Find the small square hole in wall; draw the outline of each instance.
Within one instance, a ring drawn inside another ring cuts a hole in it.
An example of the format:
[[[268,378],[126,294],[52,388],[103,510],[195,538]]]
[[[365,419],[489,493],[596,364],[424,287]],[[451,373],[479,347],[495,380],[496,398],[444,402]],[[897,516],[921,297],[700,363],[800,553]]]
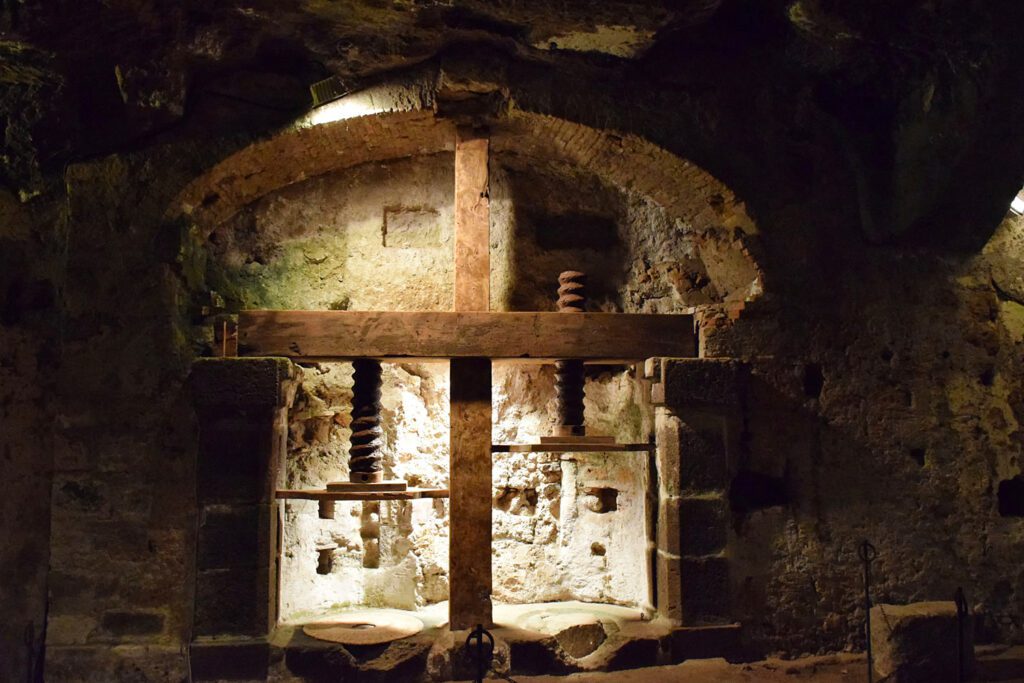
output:
[[[441,235],[439,213],[436,209],[416,207],[389,207],[384,210],[382,230],[383,246],[401,248],[420,248],[437,247],[441,245]]]

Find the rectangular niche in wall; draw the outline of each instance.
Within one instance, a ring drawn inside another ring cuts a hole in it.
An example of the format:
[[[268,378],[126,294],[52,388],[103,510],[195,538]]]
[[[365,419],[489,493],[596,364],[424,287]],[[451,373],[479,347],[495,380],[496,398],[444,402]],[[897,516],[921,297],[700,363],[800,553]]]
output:
[[[385,207],[384,212],[382,230],[383,246],[401,248],[425,248],[441,246],[441,229],[438,210],[432,208],[412,207]]]
[[[333,513],[323,518],[315,500],[287,499],[282,505],[282,544],[280,595],[280,618],[285,623],[308,622],[341,607],[376,607],[414,610],[448,599],[448,560],[449,528],[447,500],[383,501],[337,501]],[[443,364],[383,363],[382,367],[381,408],[381,453],[386,479],[401,479],[414,488],[446,488],[448,484],[448,368]],[[351,430],[353,367],[349,362],[325,362],[303,366],[293,402],[288,409],[288,438],[283,467],[284,487],[292,489],[319,489],[334,481],[347,481]]]

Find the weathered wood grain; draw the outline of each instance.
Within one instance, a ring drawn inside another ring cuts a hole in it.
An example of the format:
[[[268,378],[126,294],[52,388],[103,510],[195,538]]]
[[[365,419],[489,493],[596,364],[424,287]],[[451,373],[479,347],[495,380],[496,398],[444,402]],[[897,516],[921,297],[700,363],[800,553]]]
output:
[[[488,151],[489,141],[487,135],[465,127],[457,129],[455,152],[455,247],[454,255],[455,281],[454,304],[457,311],[486,311],[489,307],[489,209],[488,186]]]
[[[654,444],[636,443],[589,444],[585,443],[574,444],[568,443],[539,443],[537,444],[494,444],[491,448],[492,452],[497,453],[503,452],[510,453],[527,453],[531,452],[548,453],[621,452],[652,452],[655,448]]]
[[[276,491],[276,499],[300,499],[324,501],[355,501],[378,500],[412,500],[426,498],[448,498],[450,494],[449,489],[417,489],[413,488],[402,491],[336,491],[321,489],[280,489]]]
[[[492,624],[491,580],[491,549],[492,533],[491,510],[492,471],[491,458],[491,363],[487,358],[453,359],[450,365],[451,386],[450,467],[451,504],[449,565],[450,597],[450,625],[453,630],[472,628],[479,624],[489,628]]]
[[[276,356],[313,360],[347,359],[357,357],[427,359],[483,357],[499,360],[540,361],[561,358],[577,358],[621,363],[652,357],[691,357],[696,354],[692,316],[600,313],[561,314],[556,312],[377,312],[333,311],[268,311],[252,310],[239,313],[239,336],[243,355]]]

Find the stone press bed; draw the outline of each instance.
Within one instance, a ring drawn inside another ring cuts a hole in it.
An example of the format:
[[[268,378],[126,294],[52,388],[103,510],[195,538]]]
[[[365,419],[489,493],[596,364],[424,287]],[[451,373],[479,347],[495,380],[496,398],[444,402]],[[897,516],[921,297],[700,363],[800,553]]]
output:
[[[615,671],[671,663],[699,657],[726,657],[731,660],[743,660],[739,645],[739,627],[734,625],[679,629],[662,620],[651,621],[640,609],[573,601],[511,605],[494,605],[495,626],[489,630],[495,641],[492,672],[503,675],[569,674],[577,672]],[[391,610],[359,610],[360,614],[413,615],[424,623],[421,633],[378,645],[345,645],[312,638],[303,631],[304,624],[331,620],[355,609],[331,611],[307,622],[283,624],[276,629],[270,641],[268,680],[376,680],[441,681],[473,678],[476,663],[465,643],[470,631],[450,631],[447,624],[448,604],[443,602],[415,611]]]

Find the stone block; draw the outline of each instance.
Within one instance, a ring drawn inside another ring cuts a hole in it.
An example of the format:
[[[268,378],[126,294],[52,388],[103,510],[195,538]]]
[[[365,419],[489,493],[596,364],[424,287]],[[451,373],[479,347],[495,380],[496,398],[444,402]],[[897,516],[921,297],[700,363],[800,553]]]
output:
[[[682,423],[677,416],[671,414],[667,409],[657,408],[655,412],[655,422],[656,464],[660,491],[663,496],[678,496],[681,489],[681,474],[680,431],[682,427]]]
[[[104,613],[101,622],[102,629],[107,633],[119,637],[150,636],[159,634],[163,632],[166,618],[164,614],[159,612],[142,610],[112,610]]]
[[[270,505],[249,504],[245,505],[208,505],[201,508],[197,542],[197,570],[224,568],[260,567],[269,562],[269,532],[272,521],[271,516],[273,511]]]
[[[600,647],[608,637],[603,624],[599,621],[588,623],[576,623],[562,630],[554,636],[561,650],[574,659],[580,659],[592,653]]]
[[[200,434],[196,468],[197,494],[200,501],[271,502],[276,482],[276,449],[275,412],[269,409],[240,414],[200,414]]]
[[[685,627],[674,629],[669,636],[667,644],[671,663],[677,663],[692,659],[723,658],[731,662],[748,661],[750,658],[745,651],[742,640],[742,627],[738,624],[694,627]]]
[[[427,667],[428,680],[453,681],[475,680],[477,663],[475,646],[467,644],[467,639],[472,630],[442,630],[441,635],[434,639],[429,648]],[[510,670],[511,651],[509,642],[498,634],[495,638],[491,670],[491,675],[506,678]],[[549,651],[553,651],[556,646],[554,638],[547,638],[536,642],[546,645]],[[383,680],[418,680],[410,676],[405,678],[388,678]]]
[[[720,497],[685,497],[680,500],[679,515],[679,527],[680,535],[679,546],[681,555],[710,555],[721,552],[725,548],[728,532],[728,505],[725,499]]]
[[[935,601],[898,605],[878,604],[871,609],[871,640],[874,658],[874,668],[881,680],[894,683],[929,681],[935,683],[954,682],[958,680],[958,657],[957,653],[958,631],[956,605],[951,601]],[[966,619],[963,655],[966,659],[966,674],[969,675],[973,667],[973,631],[971,619]]]
[[[66,683],[104,683],[128,681],[187,681],[186,661],[178,644],[160,645],[150,643],[133,645],[120,644],[113,648],[109,643],[86,646],[51,646],[48,641],[45,651],[45,680]]]
[[[656,555],[656,598],[658,615],[676,624],[682,623],[682,565],[681,558],[659,550]]]
[[[656,542],[658,550],[673,555],[679,555],[681,535],[680,530],[681,518],[680,513],[681,499],[677,497],[668,497],[659,499]]]
[[[430,639],[414,637],[374,646],[343,646],[331,643],[313,642],[303,634],[291,642],[285,652],[284,663],[287,673],[308,681],[357,681],[369,683],[386,683],[392,681],[412,681],[421,680],[431,648]]]
[[[726,417],[704,414],[697,415],[691,414],[686,421],[672,415],[666,411],[658,411],[656,418],[656,457],[661,493],[665,495],[679,495],[684,492],[724,491],[728,486],[728,443],[733,442],[738,445],[740,436],[738,425]]]
[[[693,626],[728,623],[732,621],[730,605],[729,567],[727,558],[719,556],[681,558],[680,574],[682,585],[682,616],[684,625]]]
[[[569,665],[552,644],[555,640],[551,637],[540,639],[512,638],[508,639],[509,653],[509,669],[519,675],[563,675],[575,672],[576,667]]]
[[[190,645],[190,657],[192,680],[198,681],[245,680],[265,680],[267,676],[269,656],[269,646],[264,639],[211,640],[200,638]]]
[[[269,631],[273,617],[271,613],[271,581],[268,568],[255,568],[206,570],[197,572],[194,620],[194,631],[195,636],[234,635],[265,636]]]
[[[696,409],[712,409],[737,413],[742,411],[745,400],[749,369],[748,365],[735,360],[691,359],[665,359],[665,405],[686,420],[686,411]]]
[[[617,671],[655,666],[659,663],[661,644],[658,638],[632,638],[626,641],[609,655],[606,666],[607,671]]]
[[[193,363],[189,381],[193,401],[198,409],[217,408],[269,408],[284,407],[287,396],[286,383],[296,375],[296,367],[286,358],[202,358]]]
[[[660,551],[673,555],[690,556],[714,555],[724,550],[728,538],[729,509],[727,501],[721,496],[702,496],[700,497],[669,497],[660,499],[657,529],[657,546]]]
[[[729,456],[729,441],[739,442],[738,430],[731,430],[729,420],[722,418],[711,419],[703,418],[698,420],[694,419],[681,423],[678,434],[680,470],[680,490],[693,492],[725,490],[728,486]]]

